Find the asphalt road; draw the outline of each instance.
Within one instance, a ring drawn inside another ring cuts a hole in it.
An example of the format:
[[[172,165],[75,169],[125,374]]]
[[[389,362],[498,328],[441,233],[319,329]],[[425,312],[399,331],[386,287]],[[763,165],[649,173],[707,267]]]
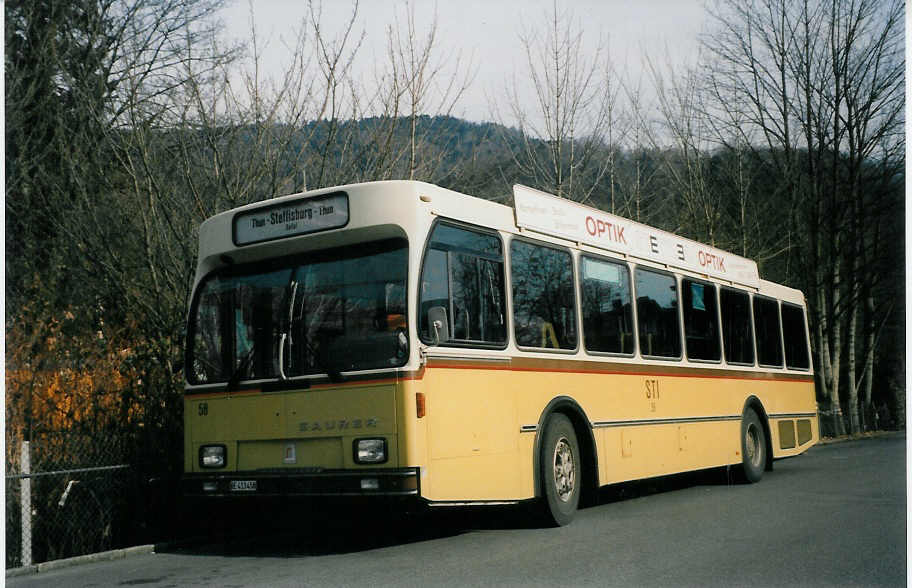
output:
[[[903,586],[906,582],[906,443],[903,435],[814,447],[804,456],[777,463],[758,485],[730,484],[724,472],[717,471],[625,485],[603,492],[601,505],[580,511],[570,527],[543,530],[526,524],[526,511],[485,510],[437,515],[407,523],[395,518],[369,520],[363,514],[342,518],[323,510],[261,514],[258,523],[210,537],[206,544],[8,579],[7,586],[137,586],[160,587],[195,586],[540,586]],[[263,535],[263,528],[278,529]]]

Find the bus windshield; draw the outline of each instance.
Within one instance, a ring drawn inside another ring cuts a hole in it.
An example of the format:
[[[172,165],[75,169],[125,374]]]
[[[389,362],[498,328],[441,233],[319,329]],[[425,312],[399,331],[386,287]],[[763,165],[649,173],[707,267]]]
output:
[[[200,285],[190,313],[188,361],[188,380],[192,385],[256,379],[269,379],[324,373],[335,379],[343,371],[399,367],[406,362],[408,354],[406,299],[407,243],[403,238],[324,250],[272,263],[219,271],[206,278]]]

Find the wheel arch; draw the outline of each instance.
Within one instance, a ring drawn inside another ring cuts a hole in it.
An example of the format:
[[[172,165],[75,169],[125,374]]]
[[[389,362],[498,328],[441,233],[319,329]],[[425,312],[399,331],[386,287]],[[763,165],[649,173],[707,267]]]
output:
[[[773,467],[773,454],[771,430],[767,413],[761,401],[757,397],[752,395],[746,399],[742,412],[742,422],[745,415],[748,410],[753,410],[758,416],[763,426],[766,440],[766,458],[765,471],[772,471]]]
[[[597,446],[595,441],[591,423],[584,411],[574,399],[566,396],[559,396],[551,400],[542,412],[538,422],[533,450],[533,478],[536,498],[541,498],[543,494],[541,479],[541,466],[540,459],[542,438],[549,418],[553,414],[559,413],[565,415],[570,421],[574,429],[580,449],[580,462],[582,466],[583,481],[580,498],[580,505],[584,507],[597,503],[599,483]]]

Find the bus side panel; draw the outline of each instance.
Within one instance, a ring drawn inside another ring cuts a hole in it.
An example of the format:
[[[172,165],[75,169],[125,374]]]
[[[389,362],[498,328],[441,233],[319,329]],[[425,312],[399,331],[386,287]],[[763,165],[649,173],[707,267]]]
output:
[[[819,441],[819,422],[816,413],[816,396],[813,382],[794,382],[787,385],[781,385],[781,393],[768,393],[762,400],[769,417],[771,444],[774,458],[790,457],[802,453]]]
[[[774,458],[790,457],[804,452],[819,441],[819,427],[813,383],[799,382],[763,382],[739,380],[693,379],[683,387],[676,379],[661,378],[667,387],[692,403],[692,408],[680,407],[666,412],[659,397],[655,407],[664,416],[647,418],[680,418],[697,417],[696,421],[650,425],[598,426],[599,419],[624,413],[620,406],[604,399],[583,398],[581,405],[587,406],[596,425],[595,435],[599,453],[599,480],[602,485],[693,470],[741,463],[741,411],[747,398],[752,395],[758,398],[768,415],[797,414],[801,416],[784,419],[769,417],[770,443]],[[795,427],[792,441],[780,439],[780,432]],[[638,400],[628,392],[622,405],[637,404]],[[700,413],[698,408],[703,400],[716,405],[714,411],[708,406]],[[613,389],[621,389],[623,380],[613,375]],[[710,418],[715,416],[725,420],[698,420],[701,415]]]
[[[791,417],[804,422],[792,449],[782,449],[776,415],[816,415],[816,404],[812,381],[782,376],[778,379],[733,372],[731,377],[714,374],[705,377],[699,369],[670,375],[664,366],[640,366],[641,373],[635,375],[612,373],[586,373],[579,371],[535,371],[529,365],[529,371],[512,371],[518,419],[517,426],[536,425],[543,409],[554,396],[563,395],[574,399],[593,425],[598,453],[599,481],[602,485],[701,469],[741,463],[741,420],[746,401],[752,396],[758,398],[770,419],[771,447],[776,458],[800,454],[818,441],[817,416]],[[523,463],[532,464],[534,434],[524,433]],[[534,495],[534,486],[524,481],[524,494]]]
[[[688,377],[670,377],[657,370],[654,375],[645,371],[641,374],[626,374],[571,371],[516,371],[518,425],[536,425],[544,407],[557,395],[568,396],[578,404],[593,426],[598,454],[599,481],[601,485],[733,463],[740,460],[740,412],[745,398],[736,381]]]
[[[601,449],[605,456],[606,467],[599,479],[602,485],[726,465],[740,460],[738,442],[740,427],[740,421],[716,421],[714,422],[650,425],[607,428],[602,438],[604,444]]]
[[[778,379],[733,373],[732,378],[716,373],[705,377],[699,369],[672,374],[663,366],[640,366],[637,374],[611,373],[600,366],[518,360],[510,367],[493,367],[480,364],[429,368],[421,384],[427,396],[427,476],[422,478],[422,495],[431,500],[511,500],[535,497],[533,470],[536,430],[543,410],[558,395],[574,399],[594,428],[601,485],[741,463],[741,419],[746,400],[754,395],[770,418],[771,442],[774,458],[798,454],[812,446],[818,438],[816,417],[806,416],[794,447],[782,450],[777,415],[813,415],[816,411],[812,382],[782,377]],[[791,416],[797,431],[799,417]]]
[[[519,434],[511,390],[515,389],[515,376],[504,370],[444,368],[427,368],[423,382],[426,397],[428,456],[427,477],[422,476],[422,495],[431,500],[495,500],[512,499],[529,495],[520,488],[530,464],[520,459]]]
[[[604,431],[599,438],[604,467],[599,482],[605,484],[707,468],[741,463],[741,417],[746,400],[752,396],[757,397],[770,419],[771,446],[775,458],[802,453],[817,441],[816,417],[802,417],[811,423],[811,431],[790,450],[780,450],[778,422],[771,416],[777,414],[816,414],[816,406],[813,394],[813,385],[805,382],[692,376],[643,375],[630,378],[614,376],[613,390],[625,390],[623,403],[597,401],[591,415],[596,427]],[[642,423],[650,420],[659,420],[657,424]]]

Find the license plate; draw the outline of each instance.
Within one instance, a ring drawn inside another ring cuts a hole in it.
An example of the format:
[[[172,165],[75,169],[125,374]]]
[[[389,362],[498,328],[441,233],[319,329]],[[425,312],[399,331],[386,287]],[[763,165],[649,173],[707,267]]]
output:
[[[230,483],[230,490],[240,492],[253,492],[257,490],[257,480],[232,480]]]

